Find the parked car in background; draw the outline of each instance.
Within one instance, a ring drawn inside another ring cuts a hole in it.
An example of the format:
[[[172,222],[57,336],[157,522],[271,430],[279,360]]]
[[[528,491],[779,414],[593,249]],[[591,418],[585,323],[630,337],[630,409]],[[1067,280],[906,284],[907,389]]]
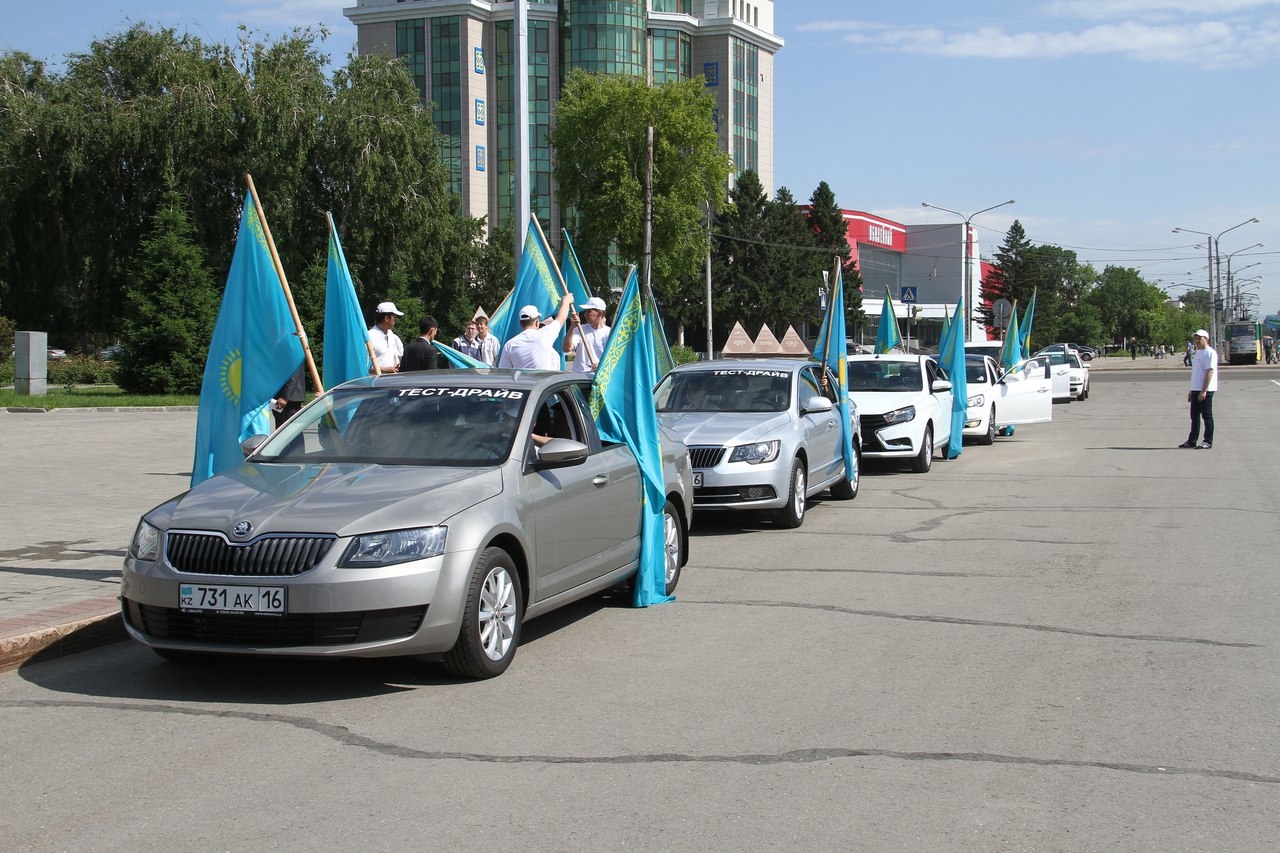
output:
[[[1067,360],[1070,371],[1069,376],[1071,393],[1073,398],[1081,401],[1087,398],[1090,392],[1090,371],[1088,363],[1075,353],[1067,353]]]
[[[967,415],[963,434],[976,439],[978,444],[989,445],[993,443],[997,431],[1012,425],[1049,422],[1052,418],[1051,380],[1044,370],[1045,358],[1025,360],[1003,375],[994,361],[988,355],[966,354]]]
[[[999,366],[1001,351],[1004,344],[1000,341],[970,341],[965,343],[966,356],[971,354],[984,355],[989,357]]]
[[[127,633],[168,659],[198,653],[375,657],[443,653],[445,667],[458,677],[483,678],[499,675],[511,664],[526,620],[633,578],[638,566],[643,495],[637,461],[626,445],[603,442],[588,409],[590,378],[568,373],[490,369],[395,374],[352,380],[316,399],[273,434],[249,439],[247,459],[143,515],[126,555],[120,593]],[[663,510],[666,589],[672,592],[686,559],[693,491],[686,447],[666,433],[662,441],[666,501]]]
[[[856,404],[861,424],[862,454],[864,458],[884,458],[909,460],[913,471],[923,474],[931,469],[935,446],[949,442],[951,430],[951,383],[938,363],[931,356],[890,353],[883,355],[859,355],[848,360],[850,396]]]
[[[797,528],[804,522],[807,499],[829,488],[834,499],[845,500],[856,498],[861,474],[846,479],[836,394],[837,381],[821,363],[791,358],[731,359],[683,364],[665,375],[654,391],[659,421],[690,448],[694,502],[698,512],[712,510],[768,510],[780,527]],[[857,409],[851,406],[851,425],[856,465],[859,441]]]
[[[1060,349],[1047,348],[1036,353],[1036,357],[1043,357],[1049,359],[1050,370],[1052,381],[1052,392],[1054,402],[1071,402],[1074,398],[1077,390],[1073,390],[1072,377],[1072,366],[1070,354]],[[1078,375],[1076,389],[1080,386]],[[1080,364],[1077,357],[1076,363]]]
[[[47,359],[52,360],[59,360],[67,358],[67,352],[63,349],[49,347],[47,350]]]

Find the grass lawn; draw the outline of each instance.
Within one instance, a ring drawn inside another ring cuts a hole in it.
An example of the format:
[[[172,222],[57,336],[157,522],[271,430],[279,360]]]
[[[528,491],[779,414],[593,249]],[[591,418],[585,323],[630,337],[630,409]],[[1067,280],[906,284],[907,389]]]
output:
[[[11,388],[0,389],[0,407],[51,408],[122,407],[193,406],[198,405],[198,395],[144,395],[126,394],[114,385],[95,386],[77,386],[70,388],[49,386],[47,394],[38,396],[18,394]]]

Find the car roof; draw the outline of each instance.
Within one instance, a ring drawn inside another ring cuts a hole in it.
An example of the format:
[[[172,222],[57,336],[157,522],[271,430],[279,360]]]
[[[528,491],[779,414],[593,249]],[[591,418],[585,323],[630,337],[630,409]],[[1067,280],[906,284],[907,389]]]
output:
[[[738,358],[691,362],[677,366],[671,373],[702,372],[716,370],[762,370],[796,372],[806,366],[820,364],[813,359],[796,357],[788,358],[770,357],[772,358]]]
[[[847,357],[850,362],[857,361],[861,362],[872,361],[892,361],[909,363],[912,362],[922,363],[926,360],[936,360],[933,356],[899,353],[888,353],[886,354],[858,354]]]

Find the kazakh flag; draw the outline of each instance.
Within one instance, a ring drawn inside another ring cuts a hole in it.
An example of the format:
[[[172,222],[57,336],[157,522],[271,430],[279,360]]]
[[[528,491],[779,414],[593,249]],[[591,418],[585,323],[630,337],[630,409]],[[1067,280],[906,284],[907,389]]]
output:
[[[813,358],[824,363],[837,378],[838,384],[839,417],[846,479],[853,483],[858,474],[852,441],[848,384],[845,308],[844,302],[842,272],[837,261],[834,289],[813,350]]]
[[[885,354],[890,352],[901,345],[901,339],[891,298],[886,289],[882,310],[879,321],[875,350],[875,354]]]
[[[952,460],[962,454],[963,432],[968,406],[966,356],[962,319],[965,311],[963,295],[957,303],[955,313],[956,321],[947,323],[940,343],[939,354],[939,363],[947,373],[952,385],[951,433],[945,457]]]
[[[1028,357],[1031,351],[1030,346],[1030,341],[1035,311],[1036,297],[1038,289],[1033,290],[1033,296],[1026,310],[1018,333],[1020,347],[1023,357]]]
[[[564,240],[564,248],[562,255],[561,270],[563,271],[565,283],[573,297],[576,307],[579,311],[592,294],[584,273],[578,260],[567,230],[562,228]]]
[[[1001,349],[999,362],[1002,370],[1006,371],[1023,360],[1024,356],[1021,345],[1021,335],[1016,300],[1012,307],[1009,325],[1006,331],[1006,337]]]
[[[448,362],[450,367],[457,368],[485,368],[489,365],[463,353],[450,346],[438,341],[433,341],[434,345],[439,353]]]
[[[641,607],[673,600],[666,592],[666,558],[664,532],[665,487],[657,417],[651,390],[657,382],[653,343],[653,316],[645,309],[634,266],[630,273],[608,342],[593,380],[590,407],[604,441],[625,443],[632,450],[640,469],[643,492],[640,557],[635,582],[634,606]]]
[[[261,215],[249,194],[245,200],[233,257],[214,330],[200,394],[191,485],[196,485],[244,459],[239,443],[253,435],[271,433],[269,406],[278,390],[303,361],[304,354],[292,316],[269,250]]]
[[[521,331],[519,312],[523,306],[532,305],[538,308],[543,318],[553,317],[557,313],[564,292],[559,271],[550,249],[535,218],[531,215],[527,228],[525,241],[516,273],[514,290],[490,319],[490,329],[502,346]]]
[[[371,360],[368,344],[368,334],[356,295],[354,286],[332,217],[328,216],[329,232],[324,331],[324,367],[323,380],[326,388],[332,388],[348,380],[368,375],[371,368]]]

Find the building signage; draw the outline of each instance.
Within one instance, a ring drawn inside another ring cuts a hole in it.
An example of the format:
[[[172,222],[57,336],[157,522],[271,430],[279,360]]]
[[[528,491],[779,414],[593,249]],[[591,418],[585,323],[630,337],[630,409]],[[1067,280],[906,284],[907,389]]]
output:
[[[714,87],[718,86],[718,62],[705,62],[703,69],[706,87]]]
[[[888,246],[893,246],[893,234],[892,229],[879,225],[873,224],[869,224],[868,229],[868,238],[870,242],[877,243]]]
[[[482,172],[486,171],[486,150],[484,145],[477,145],[475,151],[475,171]]]
[[[486,122],[486,107],[484,98],[476,98],[474,101],[474,115],[475,125],[484,126]]]
[[[484,59],[483,48],[479,47],[474,47],[474,70],[476,74],[485,74],[485,63]]]

